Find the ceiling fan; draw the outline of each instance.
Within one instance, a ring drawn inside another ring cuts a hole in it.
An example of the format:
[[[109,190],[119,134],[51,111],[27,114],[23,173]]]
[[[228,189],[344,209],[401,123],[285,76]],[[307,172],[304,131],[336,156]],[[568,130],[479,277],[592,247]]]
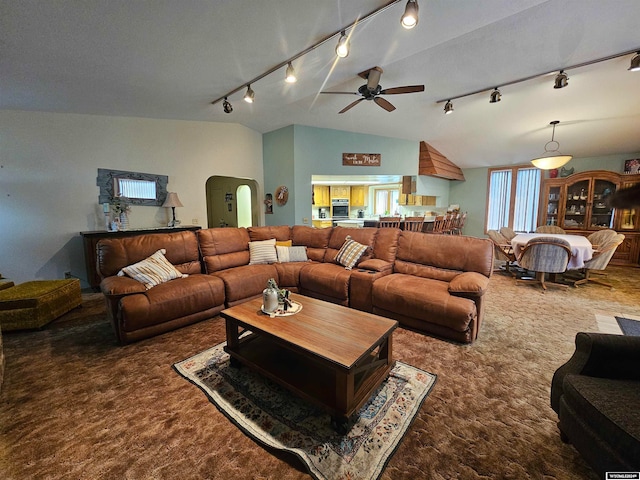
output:
[[[359,95],[362,97],[348,105],[337,113],[342,114],[364,100],[372,100],[378,105],[389,112],[393,111],[396,107],[378,95],[389,95],[411,93],[424,91],[424,85],[419,85],[396,87],[386,89],[382,89],[379,83],[380,77],[383,72],[382,68],[376,66],[358,74],[361,77],[367,80],[367,83],[358,88],[358,92],[342,92],[322,91],[321,94],[338,94]]]

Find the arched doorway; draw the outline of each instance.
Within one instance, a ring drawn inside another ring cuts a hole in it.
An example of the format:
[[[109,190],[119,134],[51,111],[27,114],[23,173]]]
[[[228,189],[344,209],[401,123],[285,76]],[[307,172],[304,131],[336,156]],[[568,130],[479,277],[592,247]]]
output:
[[[206,185],[207,219],[209,228],[225,226],[233,227],[259,225],[258,183],[254,180],[241,178],[221,176],[212,176],[207,180]]]

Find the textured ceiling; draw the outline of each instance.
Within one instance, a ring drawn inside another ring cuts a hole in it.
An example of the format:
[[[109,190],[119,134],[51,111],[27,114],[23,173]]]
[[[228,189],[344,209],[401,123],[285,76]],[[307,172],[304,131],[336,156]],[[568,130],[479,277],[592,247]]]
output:
[[[235,110],[229,115],[209,103],[387,2],[369,0],[223,0],[85,1],[0,0],[0,108],[236,123],[264,133],[295,123],[428,142],[459,166],[468,167],[522,163],[542,153],[551,136],[550,120],[561,120],[555,134],[562,151],[578,157],[640,152],[640,73],[627,72],[632,55],[568,71],[569,87],[553,90],[554,74],[501,88],[502,102],[488,104],[490,89],[508,82],[640,47],[637,24],[640,13],[639,0],[420,0],[420,22],[412,31],[401,28],[399,19],[404,9],[404,0],[353,29],[350,56],[336,62],[333,39],[294,62],[300,80],[294,85],[283,83],[284,68],[252,85],[257,100],[251,106],[241,100],[243,91],[229,97]],[[398,108],[390,114],[371,102],[363,102],[342,116],[336,113],[356,98],[345,95],[317,95],[320,90],[356,91],[363,82],[356,74],[377,64],[383,68],[382,87],[424,84],[426,92],[385,97]],[[485,92],[454,101],[455,113],[445,116],[437,101],[486,88]]]

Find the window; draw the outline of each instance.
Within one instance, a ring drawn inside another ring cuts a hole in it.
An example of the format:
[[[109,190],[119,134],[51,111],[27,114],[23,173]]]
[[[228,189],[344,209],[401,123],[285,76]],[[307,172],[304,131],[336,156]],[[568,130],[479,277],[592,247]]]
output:
[[[399,189],[375,189],[374,200],[374,214],[383,216],[393,214],[398,211],[399,197]]]
[[[535,230],[537,223],[541,176],[541,170],[533,167],[511,167],[505,168],[489,169],[489,178],[486,225],[485,230],[498,230],[502,227],[509,227],[516,231],[525,232],[530,232]]]

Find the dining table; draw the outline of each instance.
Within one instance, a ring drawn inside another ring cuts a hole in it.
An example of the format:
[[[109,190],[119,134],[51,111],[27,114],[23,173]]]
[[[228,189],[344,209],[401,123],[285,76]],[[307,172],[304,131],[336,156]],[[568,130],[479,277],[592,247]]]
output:
[[[520,257],[522,251],[526,244],[533,238],[546,237],[560,238],[565,240],[569,243],[572,253],[571,257],[567,266],[567,270],[578,269],[584,268],[585,262],[591,260],[593,253],[593,246],[587,238],[581,235],[565,234],[533,233],[521,233],[512,238],[511,243],[516,259]]]

